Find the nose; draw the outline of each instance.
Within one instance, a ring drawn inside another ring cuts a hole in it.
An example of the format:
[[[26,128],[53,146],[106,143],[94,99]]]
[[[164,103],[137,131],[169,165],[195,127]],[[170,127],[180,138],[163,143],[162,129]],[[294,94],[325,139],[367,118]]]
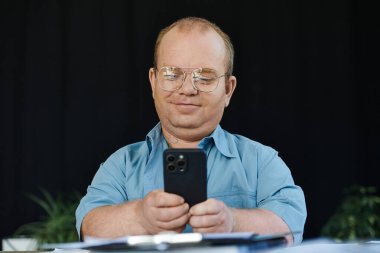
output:
[[[184,73],[184,77],[183,80],[182,85],[178,91],[181,94],[185,94],[190,95],[199,93],[198,92],[198,90],[194,87],[191,76],[193,74],[191,73]]]

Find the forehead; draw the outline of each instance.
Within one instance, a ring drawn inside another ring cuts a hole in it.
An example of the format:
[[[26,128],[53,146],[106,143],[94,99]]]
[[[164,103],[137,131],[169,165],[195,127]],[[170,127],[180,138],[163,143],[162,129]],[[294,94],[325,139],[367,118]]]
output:
[[[222,38],[212,29],[200,29],[194,28],[190,30],[188,29],[178,29],[178,27],[174,27],[164,35],[158,49],[158,55],[157,62],[158,66],[166,65],[184,67],[200,67],[218,69],[222,71],[225,67],[226,50]]]

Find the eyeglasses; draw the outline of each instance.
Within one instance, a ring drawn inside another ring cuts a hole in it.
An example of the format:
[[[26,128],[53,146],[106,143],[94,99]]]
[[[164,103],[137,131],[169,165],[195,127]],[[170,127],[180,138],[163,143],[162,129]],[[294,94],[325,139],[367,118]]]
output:
[[[218,76],[215,70],[210,69],[206,68],[184,68],[165,66],[159,69],[156,69],[157,73],[158,83],[160,88],[166,91],[176,91],[182,87],[186,79],[187,74],[190,74],[191,79],[193,88],[201,92],[209,93],[213,91],[217,88],[219,81],[220,77],[226,76],[226,74]],[[184,71],[189,70],[191,71]]]

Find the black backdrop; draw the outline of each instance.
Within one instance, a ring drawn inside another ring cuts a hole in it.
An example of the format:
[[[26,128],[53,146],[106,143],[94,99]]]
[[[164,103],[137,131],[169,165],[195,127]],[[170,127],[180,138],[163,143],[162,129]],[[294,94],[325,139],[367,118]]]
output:
[[[1,156],[0,161],[1,188],[0,209],[0,237],[8,236],[21,224],[38,219],[43,212],[25,197],[25,193],[38,194],[41,186],[54,193],[62,191],[68,194],[74,190],[84,193],[99,165],[113,152],[126,144],[144,139],[146,134],[157,122],[148,81],[148,69],[152,64],[153,45],[159,29],[184,16],[201,16],[215,22],[231,36],[236,49],[234,74],[238,77],[238,87],[221,125],[231,132],[241,134],[275,148],[290,167],[296,181],[305,191],[308,209],[305,238],[317,237],[322,226],[334,211],[342,196],[341,192],[343,188],[354,183],[379,186],[380,141],[379,70],[379,26],[376,7],[361,1],[234,1],[223,0],[159,1],[53,1],[9,1],[0,1],[1,24],[0,49]]]

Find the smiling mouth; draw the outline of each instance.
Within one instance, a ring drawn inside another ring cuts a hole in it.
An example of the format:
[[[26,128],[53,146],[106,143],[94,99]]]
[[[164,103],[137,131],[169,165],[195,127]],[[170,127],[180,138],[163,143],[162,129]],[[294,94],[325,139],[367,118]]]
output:
[[[174,103],[175,105],[180,106],[199,106],[194,104],[189,103]]]
[[[198,109],[199,107],[200,109],[200,105],[193,104],[187,103],[173,103],[173,104],[177,110],[181,112],[182,113],[191,113]]]

